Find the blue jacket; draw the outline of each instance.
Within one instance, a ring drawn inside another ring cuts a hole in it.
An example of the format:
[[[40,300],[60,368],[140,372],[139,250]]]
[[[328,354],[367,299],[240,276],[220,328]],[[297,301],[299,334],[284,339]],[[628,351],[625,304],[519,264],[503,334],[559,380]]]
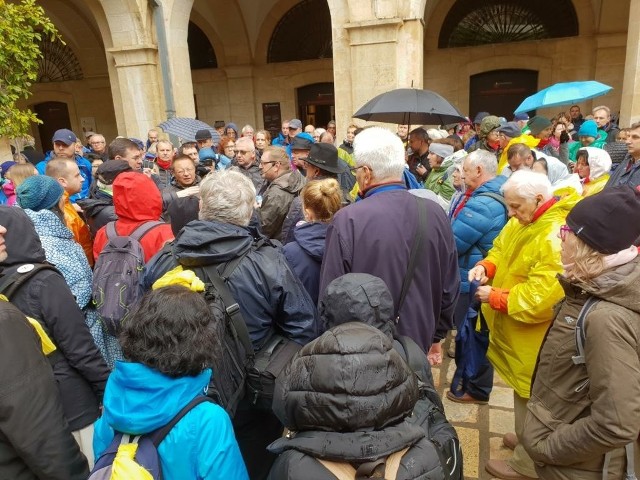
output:
[[[287,244],[283,247],[284,254],[289,264],[296,275],[301,281],[303,285],[312,298],[314,304],[318,304],[320,271],[324,252],[326,233],[328,224],[318,222],[304,223],[294,229],[294,241]]]
[[[113,440],[114,430],[131,434],[142,434],[151,432],[165,425],[187,404],[195,397],[204,393],[211,377],[211,370],[207,369],[194,377],[171,378],[139,363],[117,362],[116,367],[109,378],[104,397],[104,413],[96,423],[93,444],[96,460]],[[242,480],[249,478],[236,441],[230,419],[222,408],[208,401],[196,406],[182,418],[159,445],[158,450],[165,480],[199,479]]]
[[[79,168],[80,173],[83,178],[82,188],[80,192],[69,197],[72,203],[76,203],[77,200],[87,198],[89,197],[89,191],[92,180],[92,166],[90,161],[83,157],[76,154],[74,158]],[[48,151],[43,161],[36,164],[36,168],[40,175],[45,175],[46,166],[54,155],[54,151]]]
[[[468,271],[479,261],[483,259],[488,251],[492,248],[494,239],[500,232],[508,220],[508,216],[504,206],[495,199],[481,193],[492,193],[500,195],[500,189],[507,179],[503,176],[497,176],[482,185],[474,191],[458,215],[453,219],[452,226],[458,253],[458,262],[461,279],[461,293],[469,293]]]

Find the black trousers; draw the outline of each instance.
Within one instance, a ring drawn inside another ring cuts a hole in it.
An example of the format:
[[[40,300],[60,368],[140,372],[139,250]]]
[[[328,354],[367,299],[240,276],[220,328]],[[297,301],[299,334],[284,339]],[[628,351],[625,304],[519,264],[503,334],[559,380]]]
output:
[[[257,408],[245,397],[239,404],[232,422],[237,441],[251,480],[262,480],[266,479],[273,463],[277,456],[268,452],[266,448],[272,442],[281,437],[284,429],[277,417],[272,412]]]

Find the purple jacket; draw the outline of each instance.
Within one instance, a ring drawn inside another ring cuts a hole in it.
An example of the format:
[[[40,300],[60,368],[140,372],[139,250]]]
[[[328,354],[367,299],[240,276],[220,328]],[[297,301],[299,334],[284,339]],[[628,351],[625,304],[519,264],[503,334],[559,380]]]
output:
[[[397,184],[380,186],[368,191],[364,199],[340,210],[327,230],[325,253],[320,277],[320,299],[331,281],[347,273],[366,273],[382,278],[391,292],[395,306],[399,303],[403,280],[408,268],[409,254],[418,226],[418,215],[416,197]],[[452,326],[453,316],[459,292],[459,278],[456,247],[449,220],[441,207],[432,201],[417,199],[427,204],[427,226],[414,277],[400,312],[398,331],[401,335],[408,335],[427,352],[434,340],[439,341]]]

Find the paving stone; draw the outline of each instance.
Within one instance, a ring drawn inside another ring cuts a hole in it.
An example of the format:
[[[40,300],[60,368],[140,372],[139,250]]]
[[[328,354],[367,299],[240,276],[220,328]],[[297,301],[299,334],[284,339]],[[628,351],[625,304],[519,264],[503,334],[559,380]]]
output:
[[[479,448],[479,431],[476,429],[460,427],[456,427],[456,429],[461,445],[464,457],[464,475],[466,480],[471,480],[471,478],[478,478],[479,470],[480,451]]]
[[[491,433],[500,434],[502,435],[506,433],[514,431],[514,418],[513,411],[498,409],[490,409],[489,416],[489,423],[490,427],[489,429]]]
[[[443,400],[446,416],[451,423],[477,423],[478,418],[479,406],[474,404],[464,404],[453,402],[444,397]]]
[[[491,393],[489,403],[490,407],[498,407],[514,409],[514,405],[513,390],[508,387],[500,387],[494,386]]]
[[[490,437],[490,451],[489,458],[494,459],[507,460],[511,458],[513,452],[509,449],[503,445],[502,436],[496,437]]]

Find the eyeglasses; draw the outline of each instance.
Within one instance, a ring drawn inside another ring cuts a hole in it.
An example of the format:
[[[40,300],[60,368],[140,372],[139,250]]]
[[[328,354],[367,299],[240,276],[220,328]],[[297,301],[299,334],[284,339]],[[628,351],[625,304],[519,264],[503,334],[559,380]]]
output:
[[[237,153],[241,155],[244,155],[248,153],[252,153],[252,151],[236,150]]]
[[[560,228],[559,236],[562,241],[565,241],[568,233],[573,232],[573,231],[569,226],[565,224],[566,225],[562,225]]]
[[[93,145],[96,144],[105,144],[105,141],[93,141],[89,143]]]
[[[350,167],[349,170],[353,173],[355,173],[358,169],[366,167],[365,165],[361,165],[361,166]]]
[[[195,171],[195,169],[186,169],[182,170],[177,170],[173,172],[178,175],[183,175],[189,173],[194,173]]]
[[[261,160],[260,164],[261,166],[268,165],[269,165],[277,162],[275,161],[266,161],[262,162]]]

